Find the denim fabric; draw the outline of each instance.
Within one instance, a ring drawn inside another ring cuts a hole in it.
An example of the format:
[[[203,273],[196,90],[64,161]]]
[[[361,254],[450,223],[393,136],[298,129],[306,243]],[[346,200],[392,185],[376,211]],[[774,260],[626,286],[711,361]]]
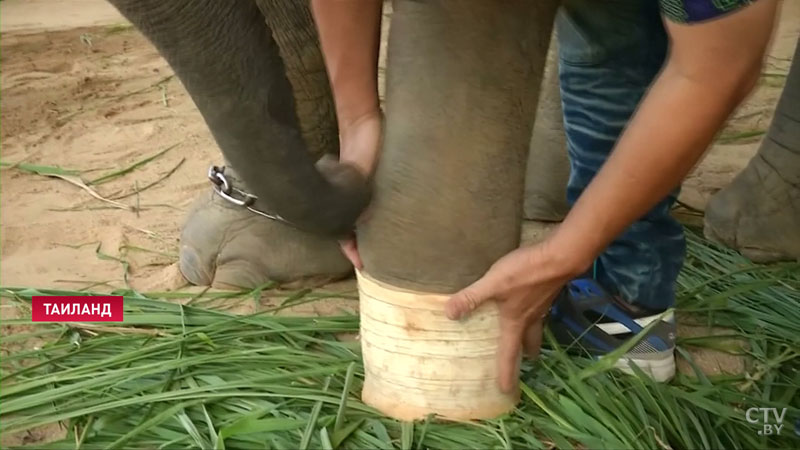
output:
[[[643,96],[664,63],[668,41],[663,25],[657,0],[566,0],[556,20],[559,47],[561,92],[571,172],[567,192],[568,202],[572,205],[602,166]],[[682,226],[668,214],[679,192],[674,192],[631,226],[611,244],[595,263],[596,279],[606,290],[642,307],[656,309],[668,308],[674,303],[676,279],[685,257],[685,242]]]

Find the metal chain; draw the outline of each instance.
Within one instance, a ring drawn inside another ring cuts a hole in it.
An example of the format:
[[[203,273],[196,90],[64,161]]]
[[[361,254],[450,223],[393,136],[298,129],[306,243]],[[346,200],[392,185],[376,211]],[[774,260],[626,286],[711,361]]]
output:
[[[294,226],[292,223],[276,214],[272,214],[253,208],[252,205],[259,199],[253,195],[232,186],[227,178],[224,174],[225,167],[212,166],[209,168],[208,177],[212,184],[215,193],[225,200],[237,206],[243,207],[254,213],[263,217],[289,225]]]

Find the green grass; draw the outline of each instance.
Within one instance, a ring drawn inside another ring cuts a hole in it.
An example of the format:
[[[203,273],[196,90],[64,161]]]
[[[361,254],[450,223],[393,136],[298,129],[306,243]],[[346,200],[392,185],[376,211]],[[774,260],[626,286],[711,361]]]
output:
[[[411,424],[384,418],[359,400],[363,371],[358,342],[337,339],[340,334],[358,332],[358,317],[350,315],[322,318],[277,316],[271,310],[241,317],[199,307],[203,297],[218,298],[222,293],[166,294],[162,298],[193,297],[193,306],[184,306],[129,291],[118,292],[125,295],[125,322],[102,331],[36,323],[32,332],[13,336],[15,344],[30,336],[48,340],[47,345],[5,356],[0,365],[0,431],[7,433],[62,421],[69,431],[66,439],[43,448],[401,448],[406,449],[475,448],[486,449],[525,448],[796,448],[800,438],[794,435],[794,421],[800,418],[800,263],[755,266],[733,252],[716,247],[689,232],[689,256],[679,281],[679,309],[702,324],[724,325],[747,346],[730,347],[730,337],[694,338],[683,343],[747,352],[752,361],[745,373],[712,377],[701,374],[681,375],[669,384],[657,384],[642,376],[625,376],[589,360],[567,356],[550,341],[537,363],[524,365],[522,402],[514,413],[487,422],[451,423],[430,419]],[[745,409],[752,407],[788,408],[781,436],[760,436],[755,425],[746,422]],[[25,306],[32,294],[73,294],[69,291],[2,288],[2,294]],[[327,295],[303,290],[292,301],[312,301]],[[248,298],[274,286],[268,284],[256,290],[228,295]],[[26,319],[5,323],[32,325]],[[678,353],[691,358],[683,345]]]
[[[105,174],[86,183],[89,185],[96,185],[104,183],[125,175],[135,170],[164,155],[164,154],[178,146],[180,144],[173,144],[151,156],[147,157],[128,166],[122,169],[112,171],[111,173]]]
[[[129,31],[134,30],[133,24],[127,23],[119,23],[117,24],[110,25],[105,28],[105,32],[107,35],[111,35],[125,32]]]
[[[7,168],[14,168],[27,173],[45,176],[63,175],[64,176],[76,176],[80,175],[81,171],[72,169],[64,169],[60,167],[30,164],[22,162],[15,163],[11,163],[0,161],[0,167]]]
[[[749,142],[755,138],[759,138],[765,135],[767,131],[765,130],[747,130],[739,132],[724,134],[719,137],[718,142],[725,144],[729,144],[742,143],[747,141]]]

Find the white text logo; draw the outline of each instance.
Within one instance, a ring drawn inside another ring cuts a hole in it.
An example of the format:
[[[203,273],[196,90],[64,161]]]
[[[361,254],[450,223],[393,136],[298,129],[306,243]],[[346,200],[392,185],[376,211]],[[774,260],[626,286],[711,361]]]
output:
[[[746,410],[745,415],[747,422],[753,424],[757,424],[761,427],[758,431],[758,435],[779,435],[783,427],[783,422],[786,412],[786,408],[758,408],[754,407]]]

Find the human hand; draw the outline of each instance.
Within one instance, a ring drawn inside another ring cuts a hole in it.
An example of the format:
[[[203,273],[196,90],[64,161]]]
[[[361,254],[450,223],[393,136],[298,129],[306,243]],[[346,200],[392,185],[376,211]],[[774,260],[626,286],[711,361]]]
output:
[[[356,242],[355,232],[351,236],[344,239],[339,239],[339,245],[341,250],[344,255],[358,271],[359,270],[363,269],[363,263],[358,252],[357,241]]]
[[[380,111],[374,111],[342,124],[340,128],[340,162],[352,165],[367,179],[371,179],[378,159],[382,137],[382,116]],[[346,258],[353,264],[355,268],[361,270],[363,266],[358,250],[354,232],[350,237],[343,239],[339,241],[340,247]],[[366,216],[366,210],[359,220],[363,220]]]
[[[537,245],[516,249],[494,263],[484,276],[469,286],[453,295],[446,304],[445,311],[448,318],[455,320],[465,317],[486,301],[493,300],[498,302],[500,323],[500,340],[497,358],[500,389],[504,392],[513,391],[518,378],[520,353],[523,348],[528,356],[537,358],[541,344],[543,321],[553,301],[563,286],[572,278],[582,271],[561,253],[557,253],[553,245],[548,240]]]

